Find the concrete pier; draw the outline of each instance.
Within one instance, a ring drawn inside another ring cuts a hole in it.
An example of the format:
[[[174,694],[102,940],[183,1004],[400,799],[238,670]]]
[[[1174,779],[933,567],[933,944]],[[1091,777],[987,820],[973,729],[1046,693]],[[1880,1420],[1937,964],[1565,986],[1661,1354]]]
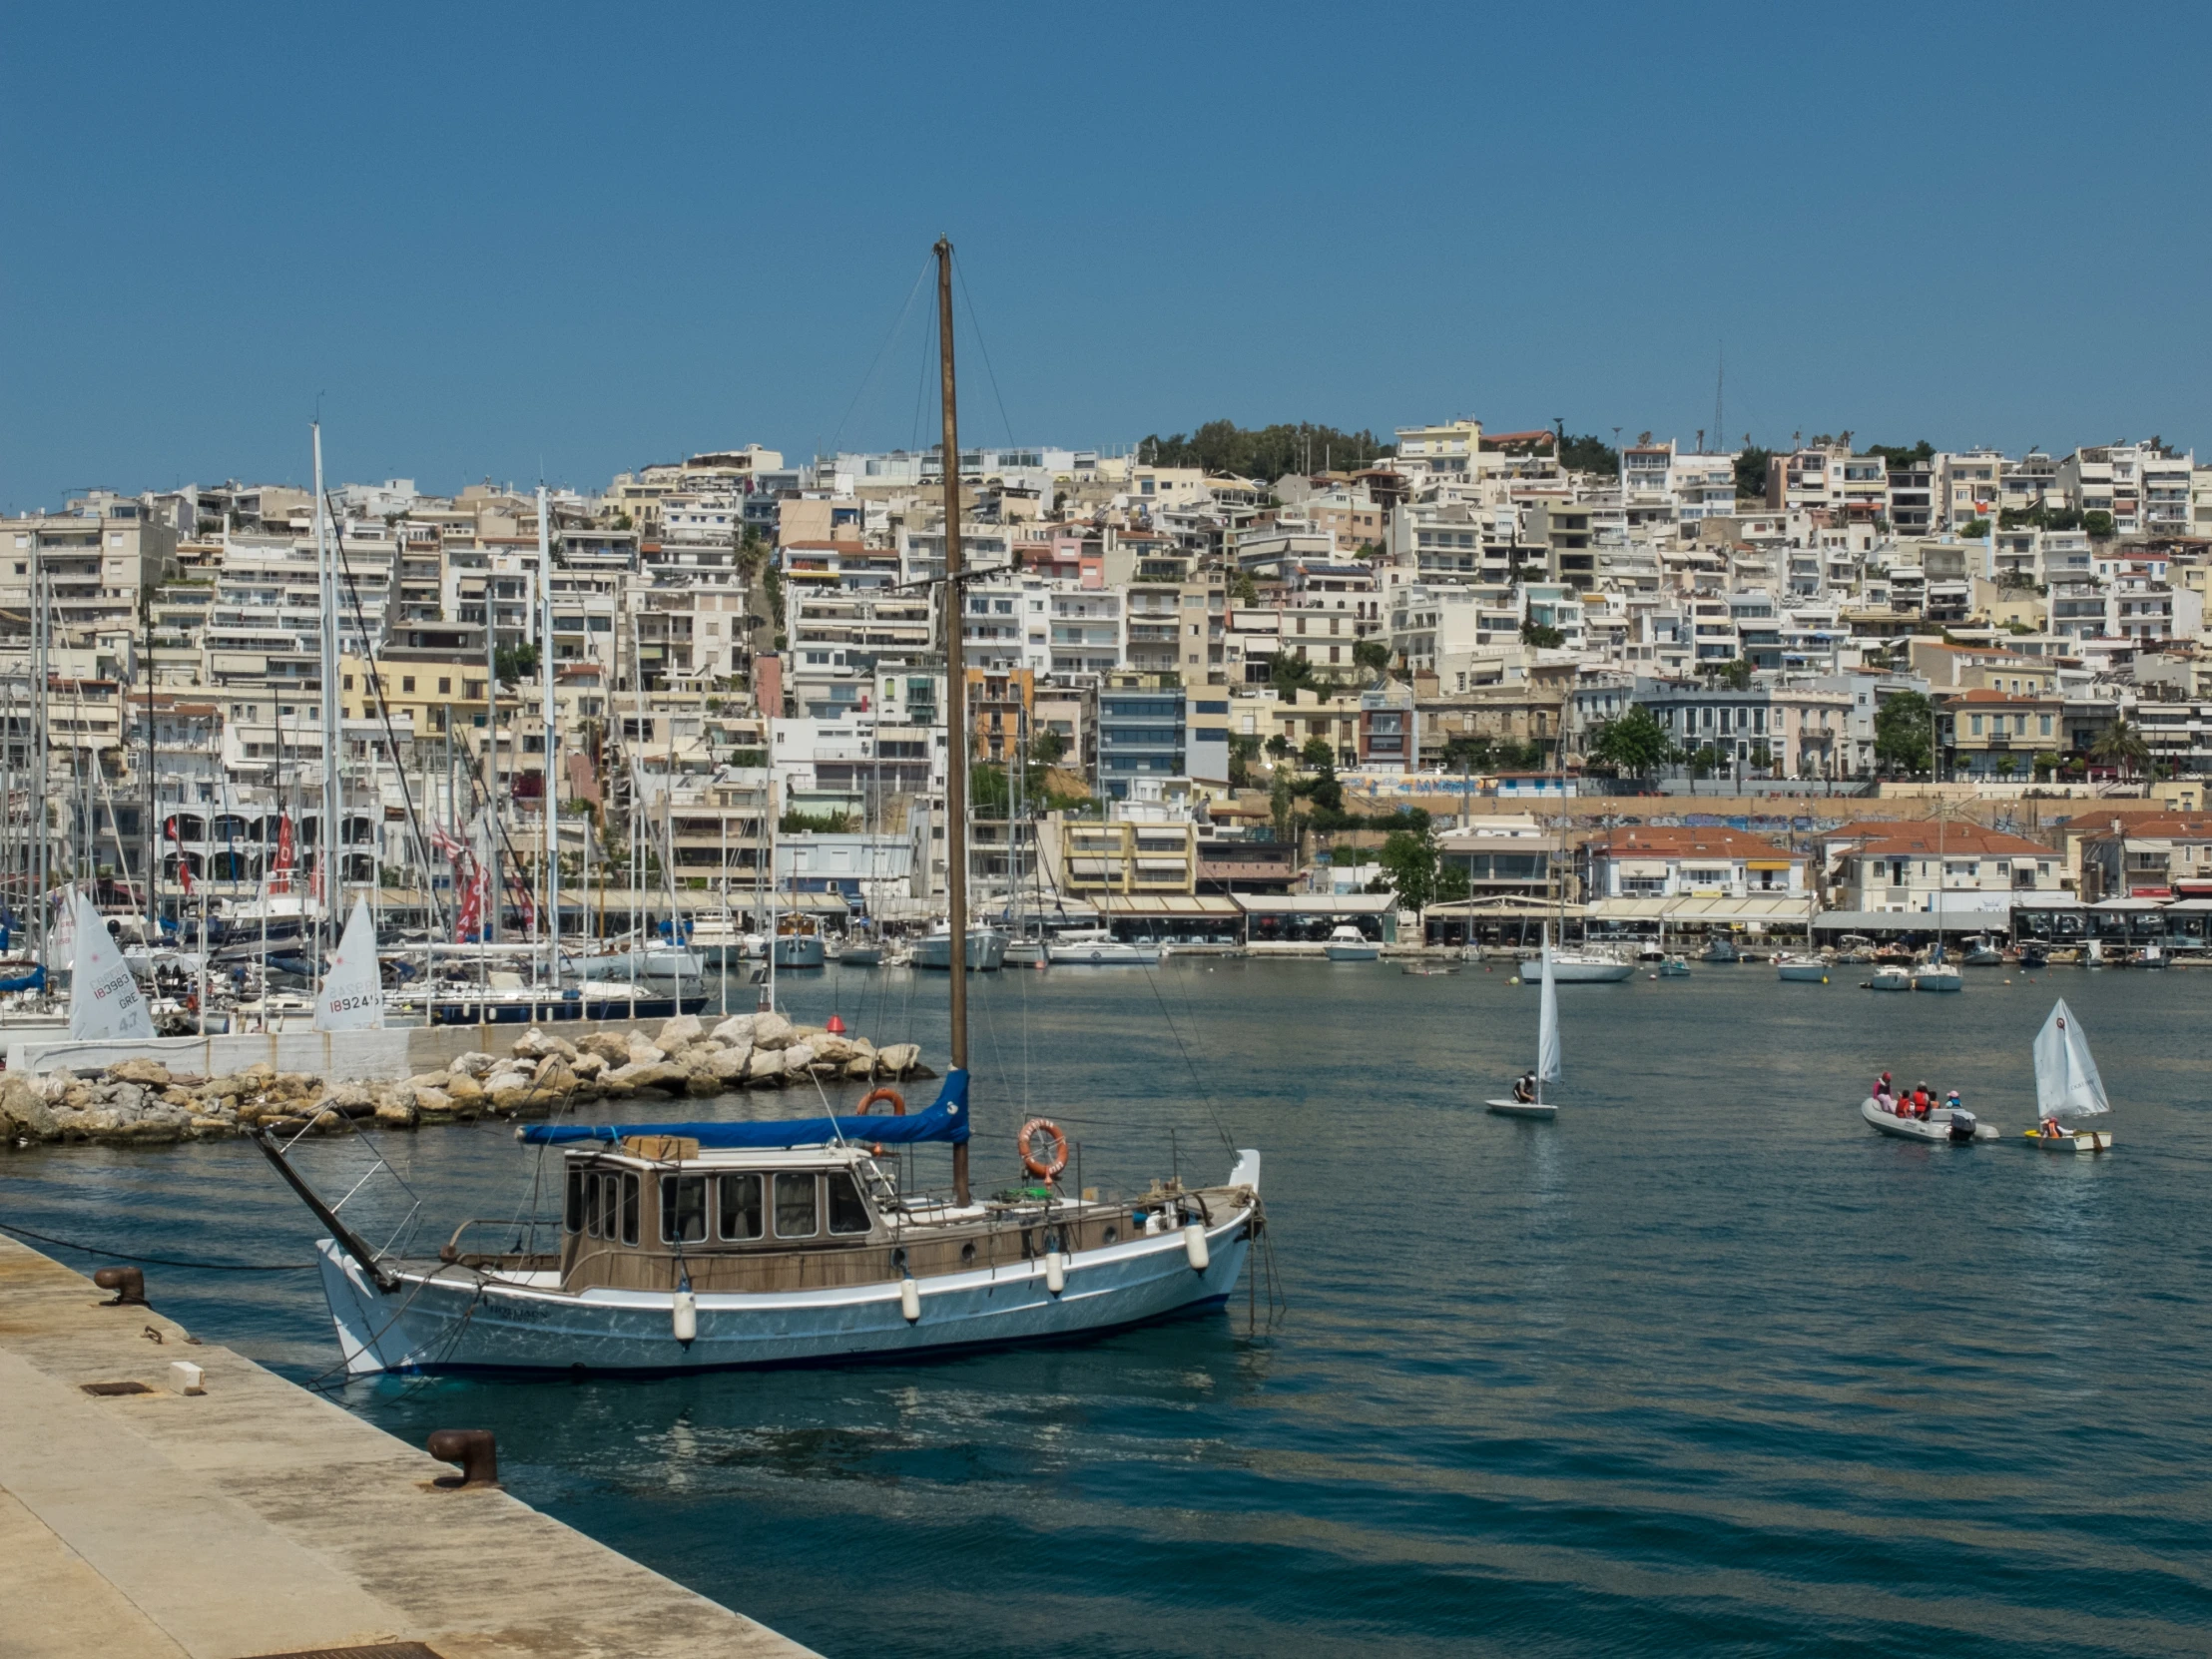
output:
[[[13,1659],[100,1655],[107,1659],[226,1659],[391,1645],[390,1659],[520,1659],[722,1655],[781,1659],[810,1651],[589,1539],[495,1488],[440,1488],[455,1470],[223,1347],[193,1343],[184,1329],[145,1306],[103,1307],[110,1294],[37,1252],[0,1237],[0,1561],[6,1562],[0,1652]],[[204,1393],[173,1392],[171,1364],[201,1367]],[[135,1384],[147,1391],[88,1392],[87,1385]]]

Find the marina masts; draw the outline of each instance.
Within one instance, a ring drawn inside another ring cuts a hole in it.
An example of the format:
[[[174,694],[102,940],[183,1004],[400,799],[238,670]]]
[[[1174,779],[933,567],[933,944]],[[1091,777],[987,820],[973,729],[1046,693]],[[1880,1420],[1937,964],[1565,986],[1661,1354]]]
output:
[[[547,943],[548,983],[558,996],[559,984],[558,842],[556,770],[558,738],[554,690],[553,618],[550,585],[551,564],[547,491],[542,482],[537,488],[538,536],[539,638],[544,749],[543,790],[541,805],[544,834],[545,889],[544,930]]]
[[[319,421],[312,425],[314,489],[314,530],[321,611],[319,634],[320,711],[322,732],[321,821],[318,831],[319,910],[309,934],[309,954],[316,991],[320,989],[323,922],[341,902],[341,887],[334,859],[341,839],[340,827],[338,641],[337,586],[329,542],[327,501],[324,493]]]
[[[951,261],[953,247],[942,237],[936,242],[945,530],[945,567],[941,609],[945,620],[947,755],[947,864],[950,1066],[963,1071],[967,1069],[966,942],[966,797],[967,781],[961,581],[960,473],[957,431]],[[953,1167],[956,1203],[969,1203],[968,1147],[964,1140],[953,1145]]]

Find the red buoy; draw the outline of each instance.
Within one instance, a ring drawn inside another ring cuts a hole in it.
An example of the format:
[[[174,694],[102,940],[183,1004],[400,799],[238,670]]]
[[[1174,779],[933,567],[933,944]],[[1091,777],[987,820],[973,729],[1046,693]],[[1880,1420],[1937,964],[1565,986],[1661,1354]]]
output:
[[[845,1032],[846,1028],[839,1015],[832,1012],[826,1024],[826,1030],[831,1034],[841,1035]]]

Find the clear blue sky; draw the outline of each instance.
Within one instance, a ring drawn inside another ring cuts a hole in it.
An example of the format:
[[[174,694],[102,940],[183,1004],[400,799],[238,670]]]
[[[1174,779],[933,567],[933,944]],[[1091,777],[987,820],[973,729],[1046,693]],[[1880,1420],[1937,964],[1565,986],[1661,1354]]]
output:
[[[2152,434],[2212,449],[2204,73],[2212,9],[2197,7],[578,7],[8,6],[0,17],[0,507],[52,505],[73,485],[301,478],[318,395],[334,476],[602,484],[615,469],[751,439],[797,454],[911,439],[920,349],[912,326],[871,382],[868,371],[937,234],[955,239],[1013,430],[1024,442],[1125,443],[1215,417],[1385,426],[1443,416],[1691,437],[1712,419],[1716,344],[1726,340],[1730,438],[1853,429],[1862,441],[2060,446]],[[967,344],[963,436],[1000,442],[1008,427]]]

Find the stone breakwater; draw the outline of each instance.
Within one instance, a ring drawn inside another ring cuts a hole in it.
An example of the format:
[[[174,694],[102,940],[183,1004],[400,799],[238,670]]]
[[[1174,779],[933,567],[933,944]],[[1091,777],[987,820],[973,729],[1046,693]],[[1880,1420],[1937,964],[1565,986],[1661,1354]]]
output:
[[[364,1122],[394,1129],[484,1117],[536,1117],[594,1100],[697,1098],[818,1081],[864,1081],[928,1076],[915,1043],[877,1045],[765,1013],[728,1018],[709,1029],[696,1015],[671,1018],[656,1031],[597,1032],[572,1042],[542,1027],[530,1027],[503,1056],[481,1051],[460,1054],[444,1069],[393,1082],[349,1083],[258,1064],[232,1075],[202,1078],[174,1074],[159,1061],[134,1057],[84,1077],[63,1071],[0,1080],[0,1145],[64,1141],[151,1144],[242,1135],[264,1127],[341,1134]]]

